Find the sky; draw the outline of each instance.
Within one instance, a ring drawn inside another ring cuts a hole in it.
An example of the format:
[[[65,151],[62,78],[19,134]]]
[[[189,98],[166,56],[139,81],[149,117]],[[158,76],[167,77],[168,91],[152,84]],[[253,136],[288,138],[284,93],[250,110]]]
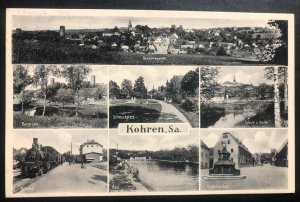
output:
[[[226,81],[233,81],[234,75],[235,77],[237,82],[247,84],[252,84],[257,85],[263,83],[271,84],[274,82],[271,80],[267,80],[264,76],[265,72],[264,69],[265,67],[244,66],[228,66],[226,67],[221,67],[220,70],[219,82],[222,83]]]
[[[157,88],[158,86],[165,85],[167,80],[170,80],[175,75],[184,75],[191,70],[196,70],[197,66],[142,66],[113,66],[109,67],[109,79],[115,81],[120,86],[123,80],[127,79],[131,80],[133,86],[135,81],[141,75],[144,79],[145,87],[149,89],[147,90],[154,88],[152,87]]]
[[[184,29],[202,29],[222,27],[243,27],[247,26],[252,27],[267,27],[267,20],[231,19],[219,19],[183,18],[153,17],[141,17],[125,16],[121,17],[117,16],[104,17],[88,16],[72,16],[68,15],[64,16],[30,16],[14,15],[12,19],[12,29],[20,28],[24,30],[58,30],[61,25],[65,25],[66,30],[71,29],[96,29],[103,28],[126,27],[128,26],[129,18],[132,22],[133,27],[139,24],[142,25],[147,25],[152,28],[169,27],[173,24],[177,26],[182,25]]]
[[[95,65],[88,65],[92,70],[88,76],[87,76],[86,80],[89,81],[90,81],[92,75],[95,75],[96,77],[96,83],[104,83],[108,84],[107,66]],[[50,75],[48,79],[48,82],[50,82],[51,78],[55,78],[55,82],[67,83],[66,79],[62,77],[58,77],[56,76]],[[28,74],[32,76],[33,74],[34,68],[37,66],[35,65],[24,65],[28,67]],[[32,85],[26,88],[27,90],[31,89],[35,89],[36,87]],[[59,65],[58,66],[59,68]]]
[[[143,150],[156,151],[162,149],[172,149],[176,147],[176,146],[183,147],[190,145],[199,145],[199,130],[189,130],[191,131],[189,135],[176,135],[172,134],[164,135],[120,135],[118,134],[118,130],[110,130],[109,134],[110,136],[110,148],[117,148],[117,144],[118,145],[118,149],[131,150]]]
[[[79,154],[79,149],[80,145],[89,140],[93,139],[100,144],[106,149],[108,148],[108,130],[99,130],[91,129],[89,130],[14,130],[13,141],[13,148],[19,149],[23,147],[28,148],[32,147],[33,138],[38,138],[38,142],[44,146],[51,146],[55,148],[58,152],[63,153],[71,150],[71,141],[72,143],[72,154]]]
[[[200,132],[201,136],[201,140],[209,147],[214,147],[217,142],[221,136],[223,132],[228,132],[230,133],[237,138],[242,141],[243,144],[248,148],[251,153],[262,153],[266,152],[270,153],[272,148],[273,149],[279,149],[287,138],[288,136],[288,130],[286,129],[262,129],[240,130],[227,130],[227,131],[215,129],[213,130],[204,130]]]

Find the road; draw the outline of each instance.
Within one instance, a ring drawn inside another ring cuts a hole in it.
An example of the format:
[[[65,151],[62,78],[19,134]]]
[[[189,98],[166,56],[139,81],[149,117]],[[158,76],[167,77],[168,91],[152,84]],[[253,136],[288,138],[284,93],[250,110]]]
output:
[[[163,101],[158,100],[154,100],[157,101],[160,105],[161,103],[161,112],[159,117],[157,121],[158,123],[181,122],[190,124],[189,122],[183,114],[171,104],[167,103]]]
[[[288,167],[278,167],[267,165],[263,165],[265,166],[249,167],[241,168],[241,175],[246,175],[246,179],[236,180],[207,180],[201,179],[201,190],[227,190],[231,189],[235,190],[248,189],[284,189],[288,188]],[[201,169],[201,176],[208,175],[208,169]]]
[[[85,165],[82,169],[80,164],[77,164],[69,166],[66,162],[62,166],[58,166],[38,180],[33,183],[18,193],[79,193],[90,193],[107,192],[107,171],[102,169],[96,168],[89,165]]]

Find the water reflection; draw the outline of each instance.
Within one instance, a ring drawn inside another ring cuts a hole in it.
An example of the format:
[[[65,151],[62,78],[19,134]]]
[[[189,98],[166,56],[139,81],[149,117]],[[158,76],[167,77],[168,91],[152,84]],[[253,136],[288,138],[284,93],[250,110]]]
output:
[[[243,110],[238,110],[234,111],[230,110],[226,110],[226,112],[225,116],[222,116],[214,125],[209,127],[210,128],[222,128],[227,127],[225,128],[235,127],[236,125],[237,124],[255,115],[256,115],[257,111],[255,110],[251,110],[246,108]]]
[[[139,170],[139,177],[144,185],[149,189],[155,191],[166,191],[187,190],[198,190],[199,184],[199,165],[194,165],[182,163],[176,163],[160,161],[152,160],[131,160],[127,162],[132,166],[136,166]]]

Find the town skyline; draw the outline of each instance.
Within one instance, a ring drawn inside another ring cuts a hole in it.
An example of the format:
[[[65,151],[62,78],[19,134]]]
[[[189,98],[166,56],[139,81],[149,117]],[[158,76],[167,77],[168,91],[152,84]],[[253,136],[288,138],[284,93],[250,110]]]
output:
[[[75,29],[111,29],[115,27],[122,28],[127,27],[130,20],[134,28],[137,25],[146,25],[152,28],[162,28],[171,27],[171,25],[175,25],[177,27],[182,25],[184,29],[206,29],[215,28],[238,27],[260,27],[264,28],[267,27],[271,28],[267,25],[268,20],[254,19],[227,19],[213,18],[209,19],[205,18],[176,18],[176,19],[168,17],[160,18],[162,17],[145,17],[123,16],[121,17],[117,16],[113,16],[107,17],[101,16],[97,17],[93,16],[28,16],[14,15],[12,18],[12,30],[19,28],[30,31],[47,30],[59,30],[59,26],[65,26],[66,30]]]
[[[265,67],[256,67],[248,66],[250,67],[242,66],[224,66],[220,68],[220,74],[218,79],[219,83],[223,83],[227,81],[233,81],[234,76],[237,83],[249,84],[258,85],[262,83],[265,83],[270,85],[273,84],[273,80],[267,80],[265,77]]]

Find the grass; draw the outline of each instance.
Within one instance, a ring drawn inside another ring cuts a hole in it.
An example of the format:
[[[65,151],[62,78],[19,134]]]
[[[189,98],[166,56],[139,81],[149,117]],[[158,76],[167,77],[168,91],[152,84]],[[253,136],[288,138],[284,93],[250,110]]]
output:
[[[172,105],[182,113],[186,118],[189,122],[193,128],[195,128],[199,127],[199,114],[198,110],[197,112],[194,112],[186,111],[178,106],[180,105],[176,103],[172,103]]]
[[[43,108],[42,106],[36,105],[37,107],[36,112],[34,116],[28,116],[23,114],[19,111],[14,113],[14,120],[13,122],[14,128],[78,128],[76,127],[85,128],[103,128],[107,127],[107,107],[104,105],[88,105],[80,106],[78,112],[78,117],[76,117],[76,109],[75,105],[69,105],[64,107],[51,105],[46,107],[45,116],[42,116]]]
[[[107,119],[93,119],[81,117],[63,117],[55,115],[51,116],[27,116],[18,112],[14,112],[14,120],[13,122],[14,128],[105,128],[107,125]]]
[[[114,106],[110,106],[110,113],[109,122],[110,128],[117,128],[119,123],[154,123],[159,118],[161,110],[161,105],[157,103],[153,103],[145,104],[146,100],[143,100],[142,104],[136,104],[141,102],[139,101],[141,100],[136,100],[136,103],[126,103],[125,104],[126,100],[113,100],[112,99],[111,104],[115,103],[119,103],[120,104]]]
[[[228,56],[217,56],[193,54],[171,55],[173,54],[147,54],[129,53],[110,51],[80,47],[77,45],[66,44],[59,42],[35,42],[13,41],[13,63],[50,64],[48,63],[59,64],[79,63],[108,64],[149,65],[163,64],[170,65],[208,65],[251,64],[259,64],[258,61],[251,60],[244,58],[236,58]],[[152,58],[159,58],[158,60]]]

